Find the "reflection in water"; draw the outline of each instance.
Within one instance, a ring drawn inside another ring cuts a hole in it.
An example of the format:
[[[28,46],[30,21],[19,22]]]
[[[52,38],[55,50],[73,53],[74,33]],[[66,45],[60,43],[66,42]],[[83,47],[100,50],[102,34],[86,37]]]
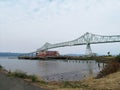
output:
[[[36,75],[44,77],[45,76],[51,80],[52,80],[52,79],[54,75],[54,79],[58,79],[58,77],[63,79],[66,80],[78,80],[86,76],[91,75],[95,75],[103,68],[104,64],[105,63],[99,63],[93,60],[87,60],[89,61],[83,60],[85,61],[81,60],[24,60],[12,59],[4,58],[0,58],[0,65],[2,65],[5,69],[13,71],[18,70],[20,70],[28,73],[29,74],[36,74]]]
[[[98,61],[98,67],[100,71],[100,63]]]
[[[102,68],[106,67],[105,66],[105,63],[104,62]]]
[[[93,69],[91,61],[87,63],[89,64],[87,65],[88,67],[89,75],[93,75]]]
[[[36,64],[43,70],[41,71],[45,74],[43,75],[48,75],[52,73],[55,73],[56,69],[55,71],[56,67],[58,67],[59,63],[58,65],[58,62],[48,61],[40,61]]]

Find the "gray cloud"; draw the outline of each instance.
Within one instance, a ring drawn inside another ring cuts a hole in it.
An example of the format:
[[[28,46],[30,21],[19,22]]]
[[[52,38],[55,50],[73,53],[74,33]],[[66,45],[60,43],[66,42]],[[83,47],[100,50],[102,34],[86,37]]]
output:
[[[0,50],[1,51],[26,52],[33,51],[42,46],[45,42],[54,43],[58,43],[60,42],[72,40],[79,37],[86,32],[89,32],[97,34],[105,35],[120,34],[119,28],[120,29],[119,23],[120,24],[119,20],[120,18],[120,1],[118,0],[67,0],[0,0],[0,13],[1,11],[0,18],[0,39],[2,42]],[[84,53],[85,46],[77,46],[79,47],[66,48],[54,49],[56,50],[60,50],[60,52],[65,53],[69,53],[73,52],[79,53],[77,52],[82,52]],[[99,54],[100,53],[106,53],[105,49],[101,51],[101,49],[105,47],[107,51],[107,48],[108,50],[110,46],[104,45],[94,45],[94,46],[93,50],[97,50]],[[109,49],[114,49],[113,51],[114,53],[119,52],[116,46],[120,46],[117,43],[115,47],[116,48],[111,48]],[[11,47],[7,47],[8,44]],[[116,44],[114,44],[113,46],[111,43],[112,47]]]

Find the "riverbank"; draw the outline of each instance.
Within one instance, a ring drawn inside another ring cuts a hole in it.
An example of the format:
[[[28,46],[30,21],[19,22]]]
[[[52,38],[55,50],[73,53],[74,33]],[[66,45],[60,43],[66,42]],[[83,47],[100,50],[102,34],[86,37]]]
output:
[[[93,77],[92,76],[86,79],[78,81],[56,81],[46,82],[41,80],[43,79],[35,80],[34,83],[31,79],[25,78],[20,79],[20,77],[23,77],[19,72],[16,77],[16,73],[15,75],[14,72],[9,72],[5,70],[1,69],[0,72],[0,86],[2,85],[3,90],[10,90],[10,88],[11,88],[13,89],[11,90],[44,90],[46,89],[42,89],[39,87],[45,88],[49,90],[119,90],[120,86],[120,70],[119,70],[115,73],[102,77],[104,78],[96,79]],[[39,88],[40,89],[35,89],[35,88]],[[24,76],[27,77],[29,76]],[[23,88],[24,85],[24,89]],[[6,86],[7,84],[7,87]],[[9,88],[8,87],[11,87]]]
[[[26,59],[31,60],[95,60],[101,62],[108,62],[115,59],[115,56],[93,56],[89,57],[81,56],[62,56],[48,57],[43,57],[45,58],[41,57],[33,56],[34,57],[24,56],[19,56],[18,59],[24,59],[28,60]]]
[[[24,80],[20,78],[16,77],[12,77],[8,76],[8,72],[5,70],[0,69],[0,90],[48,90],[40,87],[41,86],[35,85],[34,84],[34,83],[30,81]]]

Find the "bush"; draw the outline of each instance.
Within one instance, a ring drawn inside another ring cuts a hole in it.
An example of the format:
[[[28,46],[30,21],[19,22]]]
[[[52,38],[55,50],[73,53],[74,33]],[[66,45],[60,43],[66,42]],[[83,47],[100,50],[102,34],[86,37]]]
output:
[[[37,82],[38,80],[38,79],[36,75],[30,75],[29,77],[32,81],[33,82]]]
[[[29,79],[33,82],[39,82],[39,80],[36,75],[28,75],[24,72],[18,70],[18,71],[13,72],[9,71],[8,74],[8,76],[11,76],[25,79]]]
[[[112,61],[106,65],[102,70],[103,71],[100,71],[98,75],[96,77],[97,79],[100,78],[104,77],[109,74],[116,72],[120,69],[120,63],[116,61]]]
[[[3,68],[0,64],[0,69],[2,69]]]
[[[20,78],[24,78],[24,79],[28,77],[26,73],[21,71],[16,71],[12,73],[11,74],[11,70],[8,74],[9,74],[9,76],[19,77]]]
[[[120,54],[116,56],[115,59],[119,62],[120,62]]]

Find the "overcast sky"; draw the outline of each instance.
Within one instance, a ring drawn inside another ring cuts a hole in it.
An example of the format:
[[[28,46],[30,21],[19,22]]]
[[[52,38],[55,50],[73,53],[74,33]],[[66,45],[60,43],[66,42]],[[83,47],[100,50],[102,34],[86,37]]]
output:
[[[34,51],[39,48],[45,43],[48,42],[54,44],[54,43],[58,43],[75,39],[79,37],[85,33],[88,32],[101,35],[120,35],[120,0],[0,0],[0,52],[29,52]],[[116,54],[120,53],[120,43],[114,43],[112,44],[101,44],[91,45],[93,52],[95,52],[101,54],[106,54],[109,50],[112,54]],[[52,50],[57,50],[61,53],[64,54],[71,53],[75,53],[84,54],[86,46],[76,46],[74,47],[67,47],[54,49]]]

